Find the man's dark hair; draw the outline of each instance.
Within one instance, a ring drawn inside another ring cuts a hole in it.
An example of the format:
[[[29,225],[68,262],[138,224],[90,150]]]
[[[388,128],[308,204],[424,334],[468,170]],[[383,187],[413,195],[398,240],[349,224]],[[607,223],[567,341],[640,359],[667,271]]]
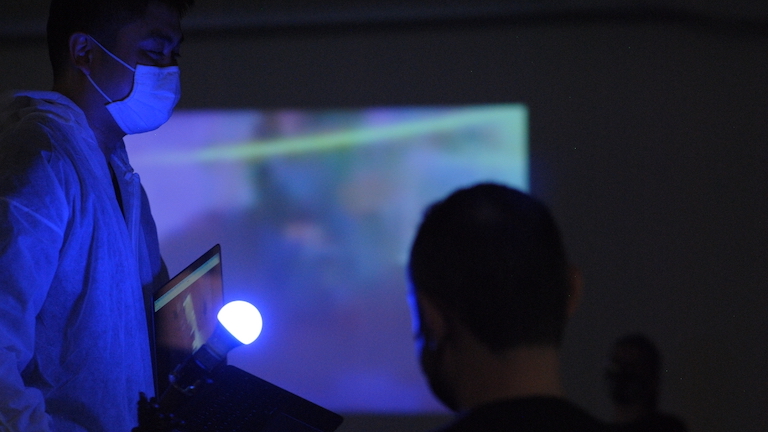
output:
[[[193,5],[194,0],[51,0],[47,25],[47,39],[49,56],[53,70],[54,78],[61,76],[65,68],[69,52],[68,41],[70,36],[77,32],[83,32],[93,36],[106,46],[114,45],[117,32],[122,27],[143,17],[150,3],[155,2],[165,4],[178,11],[180,17],[184,16]]]
[[[412,246],[408,271],[415,289],[427,295],[441,306],[455,313],[479,340],[495,351],[526,345],[559,344],[565,327],[568,292],[568,263],[558,228],[548,209],[544,204],[528,195],[506,186],[490,183],[483,183],[459,190],[428,208]]]

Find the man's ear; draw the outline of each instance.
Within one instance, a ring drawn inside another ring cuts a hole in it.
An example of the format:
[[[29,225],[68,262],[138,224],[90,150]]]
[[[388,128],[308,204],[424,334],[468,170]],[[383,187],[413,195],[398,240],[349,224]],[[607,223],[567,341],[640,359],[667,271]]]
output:
[[[416,298],[418,303],[420,320],[420,332],[428,348],[433,348],[445,338],[447,331],[447,327],[446,316],[433,299],[424,293],[416,292]]]
[[[83,33],[73,33],[69,39],[69,56],[74,66],[83,71],[86,75],[90,74],[90,70],[93,59],[93,43],[87,35]]]
[[[583,290],[583,278],[581,270],[575,267],[570,267],[568,270],[568,288],[569,290],[567,304],[567,317],[571,317],[575,312],[581,301]]]

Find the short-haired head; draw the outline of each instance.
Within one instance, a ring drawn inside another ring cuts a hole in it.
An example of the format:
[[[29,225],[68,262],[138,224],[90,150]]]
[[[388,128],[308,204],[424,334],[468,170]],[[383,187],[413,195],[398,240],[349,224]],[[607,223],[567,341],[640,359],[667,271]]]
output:
[[[107,46],[111,46],[115,43],[116,35],[120,28],[143,17],[150,3],[160,3],[170,7],[179,13],[179,17],[183,17],[194,4],[194,0],[51,0],[47,25],[47,39],[49,56],[53,70],[54,78],[62,75],[67,63],[69,54],[69,39],[72,34],[80,32],[91,35]]]
[[[524,193],[501,184],[481,183],[455,192],[427,209],[411,249],[408,271],[413,288],[458,317],[474,336],[492,350],[499,351],[520,346],[559,345],[566,321],[570,288],[568,279],[569,267],[559,231],[550,211],[543,203]]]

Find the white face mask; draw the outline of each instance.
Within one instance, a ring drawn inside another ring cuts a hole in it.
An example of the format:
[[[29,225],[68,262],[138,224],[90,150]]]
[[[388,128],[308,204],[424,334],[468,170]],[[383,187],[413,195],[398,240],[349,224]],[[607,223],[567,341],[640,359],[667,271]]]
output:
[[[101,44],[91,37],[92,40],[108,54],[127,68],[134,72],[134,79],[132,91],[127,97],[119,101],[112,101],[95,83],[88,74],[86,75],[91,83],[109,102],[106,107],[120,128],[127,134],[136,134],[151,131],[156,129],[168,121],[176,104],[180,97],[180,72],[178,66],[161,67],[142,65],[137,65],[135,69],[127,64],[102,46]]]

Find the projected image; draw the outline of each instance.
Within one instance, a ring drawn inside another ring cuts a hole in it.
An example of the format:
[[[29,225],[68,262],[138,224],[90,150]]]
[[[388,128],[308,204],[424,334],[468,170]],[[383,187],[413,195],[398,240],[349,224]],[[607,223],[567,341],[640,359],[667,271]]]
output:
[[[178,272],[216,243],[220,243],[225,299],[249,301],[260,309],[265,324],[257,342],[231,351],[228,362],[323,406],[341,413],[397,413],[440,412],[445,410],[432,396],[418,368],[406,298],[405,266],[410,244],[425,206],[459,187],[482,181],[498,181],[528,190],[527,111],[523,105],[493,105],[489,106],[380,108],[320,111],[290,110],[267,111],[247,110],[179,111],[156,132],[126,137],[129,156],[147,191],[158,228],[162,252],[171,273]]]

